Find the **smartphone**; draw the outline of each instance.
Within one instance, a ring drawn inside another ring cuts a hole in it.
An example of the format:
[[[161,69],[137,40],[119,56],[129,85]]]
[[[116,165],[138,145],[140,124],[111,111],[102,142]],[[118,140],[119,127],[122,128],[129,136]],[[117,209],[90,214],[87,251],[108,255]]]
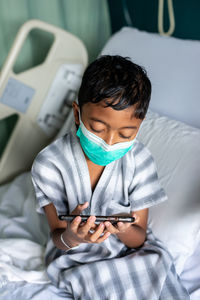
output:
[[[108,221],[114,224],[118,222],[127,222],[132,223],[136,220],[135,219],[134,217],[126,216],[96,216],[95,224],[100,224],[102,222]],[[75,217],[80,216],[82,220],[82,222],[86,222],[90,215],[60,215],[59,218],[61,220],[72,221]]]

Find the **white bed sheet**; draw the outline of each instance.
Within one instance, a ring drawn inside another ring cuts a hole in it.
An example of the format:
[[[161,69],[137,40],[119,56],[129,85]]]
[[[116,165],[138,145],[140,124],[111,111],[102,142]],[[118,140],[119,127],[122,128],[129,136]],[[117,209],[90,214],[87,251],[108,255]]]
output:
[[[189,257],[185,264],[184,269],[181,275],[181,278],[189,292],[191,300],[199,300],[200,298],[200,241],[194,252],[192,256]]]
[[[0,286],[4,285],[8,281],[18,281],[25,280],[34,283],[38,282],[42,283],[48,281],[45,271],[43,256],[44,254],[44,248],[48,235],[48,225],[45,218],[35,212],[35,198],[30,176],[30,173],[25,173],[16,178],[14,181],[7,185],[0,187]]]
[[[44,263],[44,254],[45,244],[49,231],[47,222],[45,217],[36,213],[35,208],[35,198],[31,180],[30,173],[24,173],[16,178],[13,182],[4,186],[0,187],[0,276],[0,298],[9,300],[12,293],[12,299],[18,299],[23,292],[23,299],[41,299],[48,296],[48,299],[61,299],[56,296],[56,289],[49,284],[49,280],[46,274]],[[192,300],[200,299],[200,284],[199,280],[200,268],[200,242],[193,256],[189,258],[181,275],[183,282],[190,293]],[[9,295],[6,294],[9,289]]]

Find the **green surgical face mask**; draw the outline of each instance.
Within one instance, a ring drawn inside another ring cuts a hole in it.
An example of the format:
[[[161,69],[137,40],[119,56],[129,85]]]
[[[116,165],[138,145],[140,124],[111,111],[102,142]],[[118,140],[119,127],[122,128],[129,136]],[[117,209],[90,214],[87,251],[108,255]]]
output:
[[[102,139],[88,130],[84,125],[82,122],[79,114],[80,125],[78,130],[76,134],[79,137],[82,148],[85,153],[90,160],[94,163],[98,165],[105,166],[110,163],[121,158],[122,157],[133,147],[134,143],[134,139],[128,142],[124,142],[115,144],[113,145],[109,145]]]

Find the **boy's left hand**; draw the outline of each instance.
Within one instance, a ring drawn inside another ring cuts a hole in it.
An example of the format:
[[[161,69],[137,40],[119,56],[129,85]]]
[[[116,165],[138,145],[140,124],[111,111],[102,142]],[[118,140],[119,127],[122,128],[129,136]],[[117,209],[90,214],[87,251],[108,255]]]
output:
[[[116,225],[112,225],[111,222],[108,221],[104,222],[105,227],[105,231],[103,232],[110,232],[112,234],[116,234],[125,232],[129,227],[133,225],[138,223],[139,219],[135,213],[133,211],[131,214],[132,217],[135,217],[135,221],[131,223],[125,222],[117,222],[117,224]]]

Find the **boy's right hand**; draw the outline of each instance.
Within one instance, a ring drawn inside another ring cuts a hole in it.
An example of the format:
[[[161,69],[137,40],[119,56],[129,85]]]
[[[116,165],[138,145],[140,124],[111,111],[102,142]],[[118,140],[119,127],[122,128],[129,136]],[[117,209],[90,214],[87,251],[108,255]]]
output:
[[[104,233],[102,237],[102,233],[104,232],[105,226],[102,222],[98,226],[94,223],[96,219],[96,217],[94,216],[90,216],[87,221],[83,225],[81,222],[81,216],[77,216],[72,222],[67,222],[67,226],[66,229],[63,234],[63,237],[66,242],[69,246],[74,247],[80,244],[81,243],[100,243],[104,241],[109,237],[110,233],[108,232]],[[77,215],[81,214],[82,211],[87,208],[88,204],[88,202],[86,202],[83,204],[78,205],[75,209],[71,214],[73,215]],[[91,229],[93,229],[93,233],[90,232]]]

